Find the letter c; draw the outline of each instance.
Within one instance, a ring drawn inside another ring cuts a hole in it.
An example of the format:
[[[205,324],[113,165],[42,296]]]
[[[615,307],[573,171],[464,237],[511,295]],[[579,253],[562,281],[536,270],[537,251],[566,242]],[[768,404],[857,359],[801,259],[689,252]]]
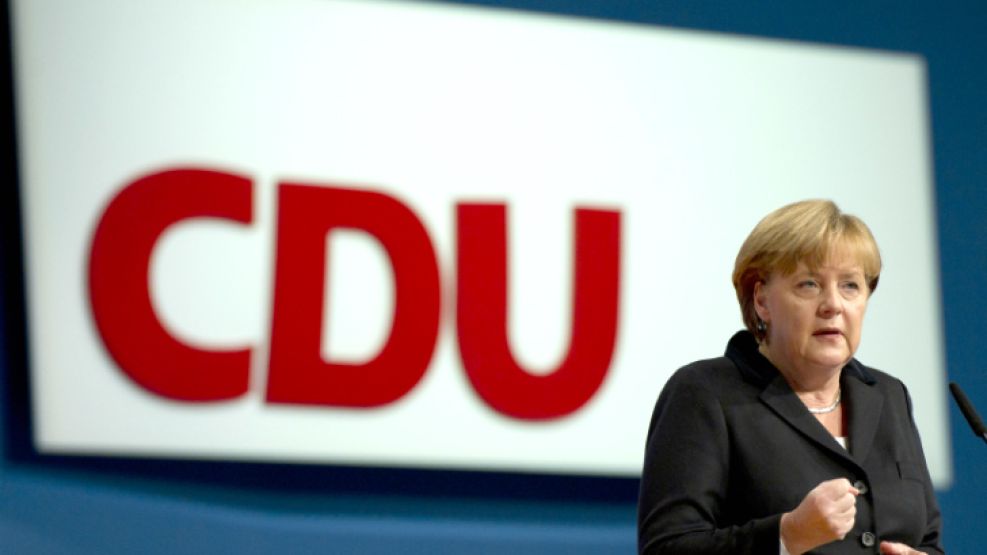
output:
[[[251,181],[247,178],[227,173],[197,169],[174,169],[144,176],[130,183],[111,200],[97,225],[91,246],[89,272],[89,289],[92,312],[97,329],[110,355],[129,378],[148,391],[169,399],[198,402],[234,399],[248,391],[251,349],[224,351],[204,350],[186,345],[167,332],[154,312],[149,289],[149,265],[153,249],[163,232],[173,224],[189,218],[219,218],[246,224],[251,222]]]

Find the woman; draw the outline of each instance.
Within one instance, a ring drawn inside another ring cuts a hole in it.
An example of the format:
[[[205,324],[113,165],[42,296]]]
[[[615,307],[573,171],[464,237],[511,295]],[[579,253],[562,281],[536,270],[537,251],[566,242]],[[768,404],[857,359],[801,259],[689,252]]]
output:
[[[738,332],[728,343],[724,357],[696,362],[677,371],[659,397],[649,429],[639,503],[639,552],[651,554],[717,553],[771,555],[876,553],[893,554],[941,553],[940,516],[905,387],[899,380],[854,360],[867,303],[877,286],[881,267],[880,253],[869,229],[856,217],[841,213],[833,202],[815,200],[790,204],[768,215],[752,231],[738,254],[732,278],[747,330]]]

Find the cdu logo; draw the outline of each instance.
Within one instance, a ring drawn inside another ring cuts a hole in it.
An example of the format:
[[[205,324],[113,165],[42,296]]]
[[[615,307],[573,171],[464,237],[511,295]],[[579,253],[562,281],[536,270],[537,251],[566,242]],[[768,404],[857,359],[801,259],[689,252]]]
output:
[[[441,323],[443,290],[435,248],[421,219],[398,198],[379,192],[319,184],[282,182],[278,184],[273,293],[265,399],[269,403],[369,409],[394,402],[412,390],[428,370]],[[496,412],[519,420],[550,420],[573,414],[597,393],[611,366],[617,335],[620,288],[621,213],[615,210],[575,208],[574,223],[570,341],[561,362],[548,373],[535,375],[517,363],[508,338],[508,288],[507,206],[503,203],[456,203],[455,326],[461,364],[477,395]],[[149,285],[150,260],[157,241],[168,228],[194,218],[212,218],[237,226],[252,226],[253,182],[249,177],[207,169],[177,168],[145,175],[127,184],[111,199],[99,218],[89,253],[89,304],[102,343],[121,371],[142,389],[171,400],[200,404],[235,399],[250,391],[250,361],[256,345],[232,350],[212,350],[187,344],[170,334],[156,314]],[[385,250],[392,273],[395,296],[390,332],[377,353],[362,363],[326,361],[321,346],[327,267],[327,236],[339,228],[371,235]]]

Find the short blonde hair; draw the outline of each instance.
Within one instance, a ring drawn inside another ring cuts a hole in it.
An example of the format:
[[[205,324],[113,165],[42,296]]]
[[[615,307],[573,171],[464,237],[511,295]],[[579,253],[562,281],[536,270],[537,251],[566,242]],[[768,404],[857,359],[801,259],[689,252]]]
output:
[[[861,265],[870,293],[876,289],[881,271],[881,259],[878,247],[868,227],[856,216],[842,213],[834,202],[827,200],[806,200],[784,206],[767,215],[755,226],[741,247],[736,260],[732,278],[746,328],[761,342],[766,335],[755,309],[754,294],[756,283],[766,281],[771,273],[792,274],[802,261],[813,270],[825,263],[835,252],[846,253]]]

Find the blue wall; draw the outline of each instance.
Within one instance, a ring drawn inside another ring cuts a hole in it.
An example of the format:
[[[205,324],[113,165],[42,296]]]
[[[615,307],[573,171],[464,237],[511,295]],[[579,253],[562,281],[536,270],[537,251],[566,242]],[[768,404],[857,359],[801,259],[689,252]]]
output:
[[[4,290],[0,298],[0,397],[6,404],[0,416],[5,439],[0,448],[0,544],[4,553],[195,553],[207,551],[319,553],[628,553],[634,550],[633,482],[627,481],[575,480],[448,473],[289,469],[261,466],[207,466],[176,463],[84,463],[57,461],[42,464],[23,452],[25,417],[22,302],[18,295],[17,238],[10,223],[16,218],[16,191],[9,189],[0,197],[3,234],[0,270]],[[730,33],[913,52],[924,56],[928,63],[948,371],[981,409],[987,408],[987,374],[981,361],[987,357],[987,137],[987,4],[976,2],[780,2],[599,0],[517,0],[471,3]],[[955,486],[939,494],[946,522],[946,546],[953,553],[983,553],[987,538],[982,512],[987,508],[987,446],[974,438],[956,408],[950,408],[955,471]],[[3,151],[4,177],[13,179],[13,152]]]

